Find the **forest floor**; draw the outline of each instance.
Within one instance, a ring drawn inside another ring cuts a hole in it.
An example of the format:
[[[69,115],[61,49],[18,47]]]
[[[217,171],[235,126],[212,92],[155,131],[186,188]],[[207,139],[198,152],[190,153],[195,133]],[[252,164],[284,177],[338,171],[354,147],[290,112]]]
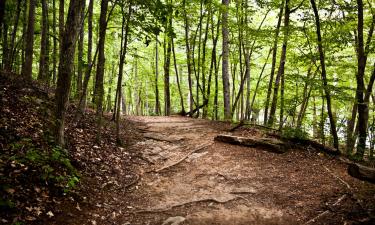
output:
[[[95,111],[89,110],[80,124],[75,124],[73,120],[75,109],[72,103],[68,113],[66,135],[70,160],[79,173],[80,183],[67,192],[61,192],[61,183],[39,178],[46,168],[54,169],[54,178],[68,177],[69,172],[60,165],[65,159],[46,158],[50,149],[48,127],[53,102],[50,96],[35,85],[0,76],[0,179],[1,202],[0,207],[0,224],[27,224],[86,225],[107,224],[136,225],[187,225],[220,224],[226,225],[257,224],[375,224],[375,185],[350,177],[347,173],[347,165],[337,157],[327,155],[309,147],[295,146],[283,154],[270,153],[267,149],[236,146],[213,141],[217,134],[229,134],[251,137],[267,137],[267,133],[256,128],[243,127],[229,133],[230,123],[174,116],[168,117],[125,117],[122,123],[123,148],[116,145],[113,123],[107,115],[101,133],[101,142],[96,141],[98,131],[95,124]],[[4,198],[13,202],[2,202]]]
[[[347,167],[345,163],[311,149],[293,149],[284,154],[276,154],[258,149],[230,145],[213,141],[215,136],[226,132],[230,126],[226,123],[180,117],[127,117],[127,129],[131,130],[132,140],[126,149],[132,157],[130,161],[131,165],[121,165],[114,155],[110,159],[98,158],[98,162],[107,160],[113,162],[111,172],[98,173],[82,183],[89,184],[84,192],[86,199],[79,204],[72,201],[70,207],[63,203],[61,207],[70,209],[55,217],[51,224],[126,224],[131,225],[152,224],[224,224],[303,224],[307,222],[314,224],[374,224],[375,186],[355,179],[346,174]],[[233,133],[237,135],[265,136],[260,130],[243,128]],[[123,172],[133,179],[128,180],[118,175]],[[310,220],[317,217],[316,221]]]

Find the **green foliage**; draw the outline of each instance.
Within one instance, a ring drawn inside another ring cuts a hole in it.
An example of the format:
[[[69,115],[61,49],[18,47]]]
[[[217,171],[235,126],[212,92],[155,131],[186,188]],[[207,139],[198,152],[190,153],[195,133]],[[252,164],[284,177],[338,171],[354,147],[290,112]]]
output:
[[[293,138],[299,139],[303,139],[301,140],[308,139],[309,137],[308,133],[301,129],[296,128],[288,126],[289,127],[284,127],[282,131],[282,137],[290,139],[295,139]]]
[[[20,163],[32,168],[38,172],[40,180],[42,181],[54,184],[55,186],[63,188],[65,192],[75,187],[75,186],[79,181],[79,176],[77,171],[71,163],[66,151],[62,148],[58,146],[54,147],[48,151],[43,150],[34,146],[31,139],[21,139],[21,140],[12,144],[12,151],[17,152],[10,159],[16,163]]]

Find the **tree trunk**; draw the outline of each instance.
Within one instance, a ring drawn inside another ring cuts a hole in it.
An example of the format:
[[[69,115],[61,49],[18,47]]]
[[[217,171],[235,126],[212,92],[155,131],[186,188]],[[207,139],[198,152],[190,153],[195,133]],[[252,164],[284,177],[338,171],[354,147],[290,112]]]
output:
[[[52,31],[54,36],[53,41],[53,63],[52,80],[52,84],[53,86],[56,84],[57,68],[57,59],[58,55],[57,46],[57,32],[56,28],[57,24],[56,17],[56,0],[53,0],[53,22]]]
[[[357,151],[356,155],[362,159],[365,151],[366,146],[367,130],[367,124],[366,111],[368,111],[368,104],[364,100],[364,96],[365,88],[364,79],[366,63],[366,59],[364,49],[363,26],[363,0],[357,0],[358,12],[358,23],[357,27],[358,37],[357,36],[358,42],[357,50],[358,58],[358,65],[356,77],[357,85],[356,91],[357,93],[357,98],[358,120],[358,138]]]
[[[10,46],[8,58],[8,62],[5,66],[5,70],[10,71],[12,71],[12,68],[16,54],[15,42],[17,34],[18,26],[20,17],[21,9],[21,0],[17,0],[17,4],[16,15],[15,19],[12,33]]]
[[[2,28],[4,21],[5,10],[6,0],[2,0],[1,2],[0,0],[0,35],[2,32]]]
[[[255,100],[258,90],[264,71],[269,59],[269,57],[272,51],[272,49],[270,49],[265,62],[263,66],[257,82],[254,92],[251,103],[250,108],[252,111],[254,104]]]
[[[176,77],[177,84],[180,98],[181,110],[181,112],[184,116],[185,112],[184,104],[183,97],[184,97],[182,93],[180,83],[178,71],[177,64],[175,49],[174,42],[173,38],[171,38],[173,54],[174,65]]]
[[[320,28],[320,21],[318,11],[315,2],[315,0],[310,0],[314,13],[315,17],[316,29],[318,45],[319,54],[320,58],[321,69],[321,73],[323,81],[325,96],[327,103],[327,109],[330,122],[331,133],[333,137],[334,145],[334,147],[338,150],[339,150],[339,146],[338,137],[337,133],[335,120],[333,116],[331,104],[331,99],[330,92],[328,88],[328,85],[326,73],[325,58],[323,48],[321,33]]]
[[[271,70],[269,83],[268,86],[266,101],[265,105],[264,120],[264,125],[266,125],[268,120],[268,111],[269,103],[271,98],[273,81],[275,72],[276,65],[277,55],[278,42],[281,24],[282,19],[284,10],[285,0],[284,0],[281,2],[280,9],[278,17],[278,20],[275,32],[273,47],[272,58]]]
[[[159,60],[158,45],[159,45],[157,36],[156,34],[155,51],[155,96],[156,100],[155,109],[155,113],[156,115],[160,115],[160,108],[159,91],[158,85],[159,69]]]
[[[63,0],[59,0],[59,29],[60,51],[61,51],[62,44],[62,40],[64,32],[64,23],[65,17],[64,13],[65,7],[65,1]]]
[[[223,83],[224,105],[224,116],[225,120],[231,120],[230,89],[228,65],[229,67],[229,39],[228,18],[229,4],[229,0],[222,0],[223,9],[222,18],[222,51],[222,75]]]
[[[92,53],[93,33],[92,18],[93,20],[93,1],[95,0],[90,0],[88,7],[88,39],[87,60],[87,66],[84,79],[83,81],[82,92],[80,95],[80,99],[75,118],[75,121],[79,121],[83,115],[85,111],[87,100],[87,92],[89,80],[90,80],[91,72],[93,66]],[[96,58],[97,51],[96,50],[94,58]]]
[[[82,93],[83,71],[84,60],[83,59],[83,54],[84,36],[84,31],[85,27],[84,25],[85,23],[83,21],[80,31],[78,43],[78,62],[77,81],[77,91],[76,89],[77,96],[75,97],[80,97]],[[84,10],[82,10],[82,13],[81,18],[84,18]],[[85,9],[85,4],[84,7]]]
[[[118,144],[121,144],[120,131],[120,109],[121,99],[123,99],[122,85],[123,71],[123,67],[125,62],[125,58],[127,51],[128,36],[129,32],[129,27],[131,15],[131,4],[129,4],[128,12],[128,16],[126,22],[126,27],[125,24],[125,15],[123,15],[122,24],[121,45],[122,46],[120,52],[119,72],[117,86],[117,101],[116,106],[117,104],[115,119],[116,117],[116,139]]]
[[[29,12],[27,24],[27,32],[25,36],[25,47],[26,45],[25,54],[25,61],[22,67],[22,75],[27,79],[31,80],[32,78],[32,69],[33,57],[34,37],[34,28],[35,14],[36,0],[29,0]]]
[[[106,23],[108,4],[108,0],[101,0],[101,7],[99,23],[99,33],[98,56],[98,60],[96,74],[96,80],[95,87],[96,91],[94,99],[95,99],[96,111],[96,117],[98,130],[97,133],[97,140],[100,140],[101,132],[102,120],[103,108],[104,86],[104,81],[105,59],[105,54],[104,50],[106,31],[106,27],[107,23]]]
[[[167,31],[165,40],[168,43],[163,43],[167,45],[165,53],[164,72],[164,115],[169,116],[171,112],[171,108],[170,89],[170,84],[169,80],[170,72],[170,61],[172,48],[171,46],[171,42],[172,34],[170,33],[172,29],[172,16],[173,15],[172,11],[168,17],[167,22],[165,26]]]
[[[56,109],[55,114],[55,140],[58,145],[63,146],[64,144],[64,130],[65,118],[66,110],[68,105],[72,74],[75,49],[75,45],[81,23],[80,19],[81,11],[83,8],[83,1],[77,0],[70,0],[68,15],[65,27],[65,31],[63,35],[62,44],[60,54],[60,61],[58,73],[58,78],[57,85],[55,93]]]
[[[274,86],[274,90],[270,113],[268,120],[268,124],[269,126],[273,126],[275,118],[277,103],[278,95],[278,91],[280,83],[280,81],[284,73],[285,67],[286,58],[287,46],[289,35],[289,23],[290,17],[289,0],[285,0],[285,9],[284,26],[284,30],[285,30],[281,56],[280,58],[280,62],[279,67]],[[282,123],[282,121],[279,122]]]
[[[45,84],[48,84],[49,72],[49,39],[48,35],[49,30],[48,15],[48,5],[47,0],[42,0],[42,32],[41,37],[40,52],[39,69],[38,80]]]
[[[202,68],[202,87],[203,97],[203,101],[205,101],[209,99],[209,97],[206,92],[206,51],[208,36],[209,31],[210,17],[211,11],[208,11],[207,21],[206,24],[204,37],[203,41],[202,54],[202,64],[201,62]],[[202,117],[207,119],[207,115],[208,103],[203,109]]]
[[[189,28],[190,30],[189,24],[187,12],[186,7],[186,0],[183,1],[184,11],[184,19],[185,25],[184,23],[185,31],[185,35],[186,49],[187,61],[188,75],[189,93],[190,104],[189,105],[190,111],[193,111],[193,105],[195,104],[193,96],[192,85],[192,80],[191,76],[192,72],[191,57],[191,51],[189,41]]]

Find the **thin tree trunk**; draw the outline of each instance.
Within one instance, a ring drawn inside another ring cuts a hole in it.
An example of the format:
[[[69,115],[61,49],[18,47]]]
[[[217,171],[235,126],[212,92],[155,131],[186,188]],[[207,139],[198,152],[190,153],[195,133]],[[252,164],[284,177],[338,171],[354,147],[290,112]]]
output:
[[[202,63],[201,61],[202,71],[202,87],[203,97],[203,101],[208,101],[209,97],[206,92],[206,50],[208,37],[210,20],[210,15],[211,11],[208,12],[207,20],[206,24],[204,37],[203,41],[202,54]],[[202,116],[203,118],[207,118],[207,114],[208,104],[207,104],[203,107],[203,111]]]
[[[129,3],[128,10],[128,15],[126,21],[126,27],[125,24],[125,16],[123,11],[122,19],[122,23],[121,44],[120,57],[119,68],[119,72],[117,86],[116,113],[116,139],[118,144],[121,144],[120,131],[120,109],[121,99],[123,99],[124,101],[122,89],[123,69],[124,64],[127,51],[129,28],[130,20],[132,11],[131,10],[131,3]]]
[[[64,34],[64,29],[65,17],[64,13],[65,7],[65,1],[63,0],[59,0],[59,30],[60,50],[61,52],[62,42],[62,37],[63,39],[62,35]]]
[[[268,120],[268,110],[272,92],[273,81],[275,72],[276,65],[277,55],[278,42],[281,24],[282,19],[284,10],[285,0],[284,0],[281,2],[280,9],[278,17],[278,20],[275,32],[273,47],[272,58],[271,70],[269,83],[268,85],[266,101],[265,105],[264,118],[264,125],[266,125]]]
[[[41,37],[40,52],[39,69],[38,80],[44,83],[44,84],[48,84],[49,72],[49,41],[48,34],[49,30],[48,17],[48,5],[47,0],[42,0],[42,32]]]
[[[270,49],[265,62],[263,66],[257,82],[254,92],[251,103],[250,108],[252,112],[253,108],[253,107],[255,100],[258,90],[264,71],[269,59],[269,57],[272,51],[272,48]]]
[[[368,104],[364,100],[364,96],[365,88],[364,79],[366,63],[366,58],[364,49],[363,26],[363,0],[357,0],[358,14],[358,22],[357,26],[358,38],[357,36],[358,42],[357,50],[358,54],[358,67],[356,76],[357,86],[356,90],[358,94],[357,93],[358,125],[358,137],[357,152],[356,154],[359,158],[363,158],[366,146],[367,130],[367,125],[368,115],[366,119],[366,111],[368,111]]]
[[[77,96],[75,97],[80,97],[82,93],[83,77],[83,67],[84,63],[83,56],[84,35],[84,31],[85,27],[84,25],[85,23],[83,21],[80,31],[78,43],[78,62],[77,81],[77,91],[76,89]],[[82,10],[82,13],[81,18],[84,18],[84,10]],[[85,9],[85,4],[84,7]]]
[[[327,109],[330,122],[331,133],[333,137],[334,146],[338,151],[339,147],[339,144],[337,132],[336,127],[336,123],[332,113],[331,100],[330,92],[328,88],[328,85],[326,73],[325,58],[323,48],[321,33],[320,28],[320,21],[318,11],[315,2],[315,0],[310,0],[314,13],[315,17],[316,29],[318,45],[319,54],[320,58],[321,69],[322,69],[321,73],[323,81],[325,96],[327,103]],[[363,91],[362,93],[362,102],[363,100]]]
[[[22,67],[22,75],[27,79],[31,80],[32,78],[32,69],[33,57],[34,37],[34,30],[35,14],[36,0],[29,0],[29,12],[28,19],[27,32],[25,38],[25,47],[26,45],[25,54],[25,61]]]
[[[4,21],[5,10],[6,0],[2,0],[1,2],[0,0],[0,34],[2,33],[2,29]]]
[[[56,28],[57,24],[56,17],[56,0],[53,0],[53,22],[52,31],[54,36],[53,41],[53,63],[52,80],[52,84],[53,86],[56,84],[57,68],[57,59],[58,55],[57,46],[57,32]]]
[[[104,49],[106,32],[106,28],[107,22],[106,23],[108,4],[108,0],[101,0],[101,9],[99,21],[99,33],[98,56],[98,60],[96,74],[96,84],[95,82],[96,90],[95,100],[96,110],[96,117],[98,130],[97,133],[97,140],[99,141],[101,137],[102,116],[103,112],[103,108],[104,86],[104,80],[105,58],[105,54]]]
[[[186,0],[183,0],[184,12],[184,19],[185,25],[184,23],[185,29],[185,33],[186,51],[187,59],[188,77],[189,90],[190,102],[190,106],[189,104],[190,112],[194,111],[193,110],[193,105],[195,104],[193,96],[192,85],[192,77],[191,79],[192,72],[191,57],[191,53],[189,41],[189,28],[190,30],[189,24],[187,12],[186,7]]]
[[[284,28],[284,39],[283,43],[282,50],[279,67],[274,86],[274,90],[270,113],[268,120],[268,125],[272,127],[274,123],[277,104],[278,95],[278,91],[280,83],[280,81],[284,73],[285,67],[286,58],[287,46],[289,35],[289,21],[290,17],[289,0],[285,0],[285,7]],[[282,121],[279,122],[282,123]]]
[[[155,99],[156,97],[155,111],[156,115],[160,115],[160,108],[159,91],[158,85],[159,69],[159,60],[158,45],[159,45],[157,36],[156,34],[155,51]]]
[[[167,41],[167,43],[163,43],[167,45],[165,53],[164,70],[164,115],[169,116],[171,112],[171,108],[170,89],[170,84],[169,80],[170,72],[170,61],[172,48],[171,45],[171,41],[172,35],[171,37],[170,31],[172,28],[172,19],[173,12],[170,12],[170,16],[169,14],[167,21],[166,26],[167,31],[165,41]]]
[[[225,120],[231,120],[231,115],[230,94],[229,72],[228,70],[229,62],[229,39],[228,18],[229,4],[229,0],[222,0],[223,9],[222,18],[222,51],[222,77],[223,83],[224,105],[224,116]]]
[[[68,15],[65,27],[65,31],[63,35],[62,44],[60,54],[60,60],[57,85],[55,93],[56,108],[55,115],[55,140],[58,145],[63,146],[64,144],[64,134],[65,118],[66,110],[68,105],[72,74],[76,39],[77,39],[80,26],[80,19],[81,11],[83,8],[83,1],[79,0],[70,0]]]
[[[173,54],[174,65],[176,77],[177,84],[180,98],[181,110],[181,114],[185,115],[183,114],[187,113],[185,111],[183,97],[184,97],[182,93],[180,83],[178,71],[177,64],[175,49],[174,42],[173,38],[171,38]]]
[[[10,71],[12,71],[12,68],[14,61],[16,50],[15,46],[15,42],[17,34],[18,27],[21,11],[21,1],[23,0],[17,0],[17,4],[16,15],[13,28],[11,39],[10,47],[9,51],[10,53],[8,57],[8,62],[5,66],[5,70]]]
[[[79,121],[83,115],[85,111],[87,102],[87,92],[89,80],[90,80],[91,72],[93,66],[92,53],[93,33],[93,1],[95,0],[90,0],[88,7],[88,39],[87,60],[87,66],[84,79],[83,81],[82,92],[80,96],[80,99],[75,118],[75,121]],[[96,58],[97,51],[96,50],[94,58]]]

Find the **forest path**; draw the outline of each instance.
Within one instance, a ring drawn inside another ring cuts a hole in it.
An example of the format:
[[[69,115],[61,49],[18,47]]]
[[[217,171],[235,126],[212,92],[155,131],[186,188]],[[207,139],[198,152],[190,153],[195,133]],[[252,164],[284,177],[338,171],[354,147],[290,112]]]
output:
[[[354,181],[346,173],[346,166],[342,163],[323,156],[315,152],[296,150],[280,155],[256,149],[230,145],[212,141],[217,134],[227,133],[228,124],[184,117],[132,117],[128,119],[138,124],[138,130],[143,134],[144,140],[139,142],[132,146],[133,150],[141,153],[143,159],[149,162],[147,167],[139,167],[140,179],[131,196],[132,201],[128,207],[133,211],[129,224],[164,224],[163,221],[171,220],[171,224],[187,224],[289,224],[295,223],[300,224],[307,221],[322,212],[325,205],[331,205],[339,198],[348,192],[346,185],[336,178],[340,177],[345,180]],[[326,218],[332,217],[333,213],[327,213]]]
[[[231,128],[229,123],[175,116],[169,117],[142,117],[128,116],[124,122],[123,130],[126,140],[126,147],[106,150],[95,148],[91,150],[97,156],[88,158],[93,161],[90,175],[82,178],[81,190],[76,199],[60,204],[61,208],[53,211],[61,212],[45,224],[97,225],[101,224],[140,225],[210,225],[214,224],[229,225],[268,224],[303,224],[322,214],[313,224],[364,224],[375,211],[375,189],[373,185],[350,177],[347,173],[347,165],[341,161],[308,148],[304,149],[291,149],[283,154],[274,154],[263,149],[230,145],[214,141],[214,137],[219,134],[228,134],[241,135],[258,138],[265,134],[255,129],[239,129],[233,133],[226,132]]]

